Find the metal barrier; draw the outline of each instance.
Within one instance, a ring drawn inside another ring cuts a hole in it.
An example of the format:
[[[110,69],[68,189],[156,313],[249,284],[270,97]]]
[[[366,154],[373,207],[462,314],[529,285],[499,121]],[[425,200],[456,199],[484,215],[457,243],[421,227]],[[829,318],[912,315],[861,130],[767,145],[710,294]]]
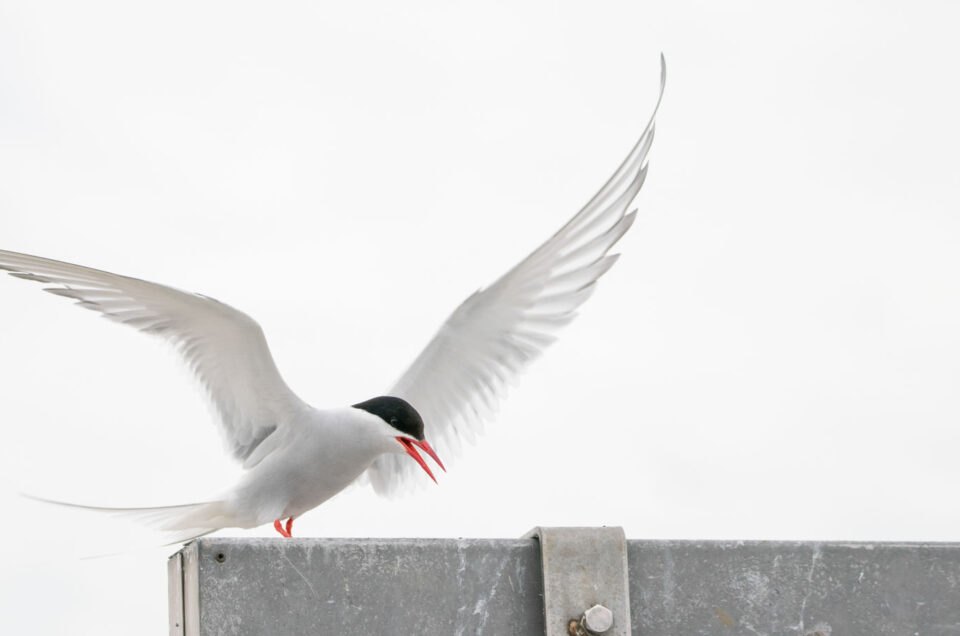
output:
[[[580,635],[795,634],[811,636],[960,634],[960,544],[874,543],[626,541],[619,528],[539,528],[523,539],[200,539],[189,544],[170,558],[170,633],[177,636],[323,634],[379,635]]]

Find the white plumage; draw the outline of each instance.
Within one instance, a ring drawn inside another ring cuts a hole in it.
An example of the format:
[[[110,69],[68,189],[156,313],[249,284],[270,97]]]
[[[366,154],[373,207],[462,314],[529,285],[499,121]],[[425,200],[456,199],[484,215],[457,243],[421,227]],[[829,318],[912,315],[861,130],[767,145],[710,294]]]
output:
[[[44,290],[70,299],[115,321],[164,338],[176,346],[211,397],[231,454],[247,469],[238,486],[213,501],[164,508],[120,509],[173,533],[176,541],[227,527],[250,527],[299,515],[327,500],[366,472],[376,492],[389,495],[408,484],[416,471],[409,445],[418,445],[436,458],[421,439],[433,439],[441,454],[474,435],[480,424],[491,417],[511,381],[554,340],[556,331],[574,318],[600,278],[618,259],[608,252],[629,229],[637,212],[627,212],[647,176],[647,155],[654,137],[654,119],[665,84],[665,65],[661,57],[660,97],[644,132],[625,160],[598,193],[553,236],[491,285],[470,295],[449,317],[430,342],[386,394],[407,401],[422,417],[422,435],[397,429],[397,420],[359,408],[315,409],[298,398],[280,377],[259,324],[247,315],[212,298],[129,277],[44,258],[0,250],[0,268],[14,276],[51,285]]]
[[[554,333],[576,317],[576,309],[592,295],[597,280],[612,267],[619,255],[607,254],[634,222],[636,211],[625,213],[642,186],[647,173],[647,155],[654,139],[655,119],[665,84],[665,63],[661,55],[660,94],[649,123],[630,153],[603,187],[559,231],[491,285],[470,295],[450,316],[430,342],[388,392],[414,404],[425,420],[429,437],[442,456],[455,445],[457,436],[472,441],[476,430],[493,414],[511,381],[555,339]],[[414,473],[414,467],[400,457],[384,456],[375,461],[368,474],[376,492],[390,495],[405,485]]]

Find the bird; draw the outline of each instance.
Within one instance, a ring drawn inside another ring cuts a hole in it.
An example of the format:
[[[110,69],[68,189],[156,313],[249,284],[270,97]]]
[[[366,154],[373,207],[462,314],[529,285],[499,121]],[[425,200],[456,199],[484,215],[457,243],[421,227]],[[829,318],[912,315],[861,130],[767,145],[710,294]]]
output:
[[[609,252],[633,224],[638,210],[628,211],[645,181],[658,112],[666,80],[666,65],[662,54],[659,94],[651,116],[638,141],[601,189],[553,235],[491,284],[472,293],[452,312],[423,350],[385,393],[348,407],[316,408],[301,400],[281,378],[260,325],[248,315],[212,297],[130,277],[32,255],[0,249],[0,268],[15,277],[48,285],[43,290],[68,299],[108,319],[168,341],[178,351],[209,397],[230,455],[242,464],[243,472],[235,486],[220,495],[197,503],[147,508],[107,508],[47,500],[51,503],[128,515],[165,532],[173,544],[229,527],[252,528],[271,523],[282,537],[291,537],[293,521],[353,483],[368,482],[379,495],[392,496],[415,482],[418,467],[437,482],[421,451],[446,471],[429,438],[442,450],[451,450],[493,416],[509,385],[556,339],[556,331],[573,320],[602,277],[620,257]]]

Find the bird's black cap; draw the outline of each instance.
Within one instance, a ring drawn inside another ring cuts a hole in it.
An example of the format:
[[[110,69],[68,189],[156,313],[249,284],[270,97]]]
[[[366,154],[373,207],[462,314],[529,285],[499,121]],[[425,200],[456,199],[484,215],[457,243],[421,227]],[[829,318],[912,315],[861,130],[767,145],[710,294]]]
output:
[[[420,441],[424,440],[424,425],[420,414],[407,402],[403,399],[389,396],[379,396],[357,404],[352,405],[356,408],[361,409],[379,417],[395,429]]]

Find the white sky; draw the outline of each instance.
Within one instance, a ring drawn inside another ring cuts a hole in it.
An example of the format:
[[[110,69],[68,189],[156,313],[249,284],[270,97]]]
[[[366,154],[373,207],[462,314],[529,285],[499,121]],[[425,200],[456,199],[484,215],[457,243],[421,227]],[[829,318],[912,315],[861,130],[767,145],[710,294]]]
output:
[[[638,221],[619,246],[623,256],[561,340],[527,374],[483,439],[431,487],[393,502],[356,488],[298,520],[294,531],[303,536],[519,536],[535,525],[623,525],[631,538],[954,540],[959,539],[960,349],[960,104],[956,2],[672,2],[462,3],[458,2],[0,2],[0,246],[133,275],[212,295],[251,314],[262,323],[281,370],[294,390],[318,407],[352,403],[383,392],[462,297],[492,280],[555,230],[603,183],[638,136],[656,99],[659,51],[668,57],[668,82]],[[5,633],[166,634],[166,547],[90,561],[78,557],[155,543],[153,536],[118,522],[24,502],[18,491],[102,505],[160,505],[202,499],[235,476],[198,390],[165,346],[38,291],[36,284],[0,279],[0,486],[5,557],[0,603]]]

